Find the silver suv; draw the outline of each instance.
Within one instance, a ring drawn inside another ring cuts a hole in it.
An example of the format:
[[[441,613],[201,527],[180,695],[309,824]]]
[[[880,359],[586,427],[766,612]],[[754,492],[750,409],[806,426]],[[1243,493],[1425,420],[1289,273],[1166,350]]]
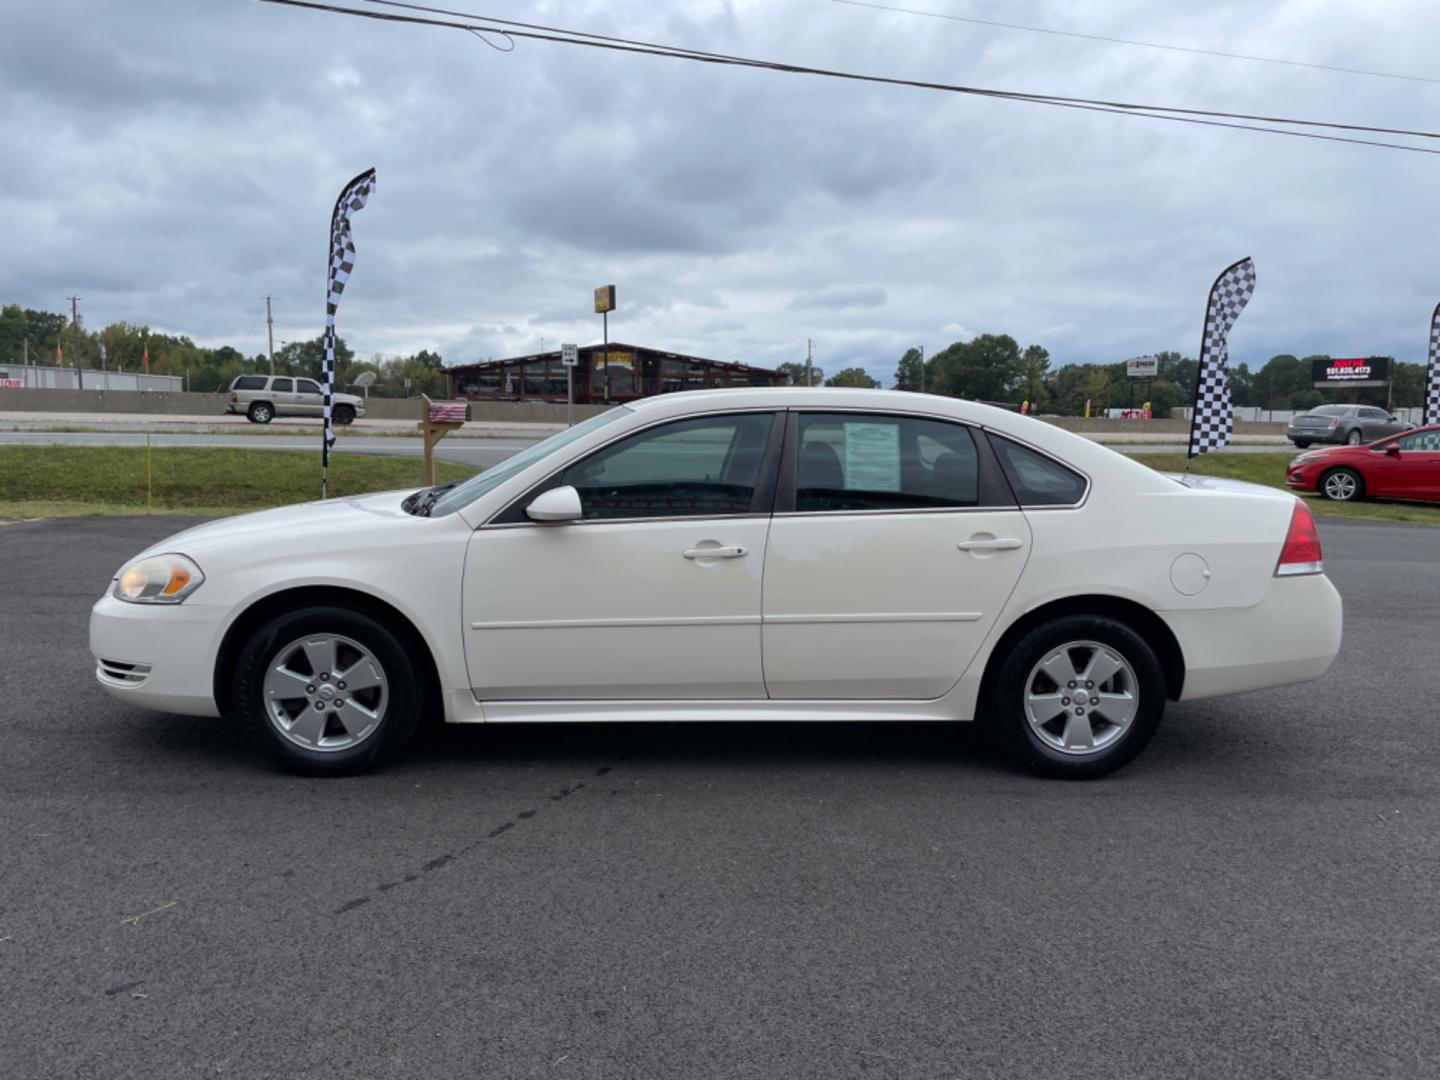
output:
[[[323,416],[323,389],[317,381],[309,378],[285,376],[243,375],[233,379],[227,399],[228,413],[244,413],[251,422],[265,424],[277,416]],[[365,402],[361,397],[343,393],[332,393],[332,416],[335,424],[347,425],[365,414]]]

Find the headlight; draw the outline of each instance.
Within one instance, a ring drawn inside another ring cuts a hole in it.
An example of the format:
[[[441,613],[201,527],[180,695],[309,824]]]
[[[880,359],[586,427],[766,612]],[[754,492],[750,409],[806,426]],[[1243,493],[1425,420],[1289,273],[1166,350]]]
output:
[[[123,601],[139,603],[178,604],[203,583],[204,576],[199,567],[187,557],[179,554],[163,554],[143,559],[124,568],[117,579],[113,591],[114,596]]]

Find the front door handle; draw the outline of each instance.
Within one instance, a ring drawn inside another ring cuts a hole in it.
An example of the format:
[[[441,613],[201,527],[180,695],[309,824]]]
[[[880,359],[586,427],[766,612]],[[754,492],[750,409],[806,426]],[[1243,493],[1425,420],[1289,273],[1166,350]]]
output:
[[[1023,541],[1018,538],[991,538],[987,539],[972,539],[960,542],[957,546],[962,551],[984,550],[1010,550],[1017,549],[1023,546]]]
[[[718,546],[702,547],[685,550],[683,554],[685,558],[698,560],[709,559],[726,559],[744,557],[748,552],[748,548],[742,545]]]

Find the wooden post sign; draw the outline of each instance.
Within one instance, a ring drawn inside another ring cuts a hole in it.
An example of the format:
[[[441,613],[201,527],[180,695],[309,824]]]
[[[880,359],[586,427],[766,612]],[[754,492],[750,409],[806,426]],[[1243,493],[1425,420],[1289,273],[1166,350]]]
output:
[[[424,485],[432,488],[436,483],[433,452],[436,445],[446,435],[462,426],[469,419],[470,407],[469,402],[433,402],[423,393],[420,398],[422,405],[422,417],[418,427],[422,434],[424,466]]]

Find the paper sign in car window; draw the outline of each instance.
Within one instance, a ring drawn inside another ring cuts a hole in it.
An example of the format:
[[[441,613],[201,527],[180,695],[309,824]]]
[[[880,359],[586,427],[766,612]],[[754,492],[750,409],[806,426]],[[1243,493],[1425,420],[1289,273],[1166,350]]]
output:
[[[845,486],[848,490],[900,491],[900,458],[898,425],[891,423],[846,422],[844,426]]]

